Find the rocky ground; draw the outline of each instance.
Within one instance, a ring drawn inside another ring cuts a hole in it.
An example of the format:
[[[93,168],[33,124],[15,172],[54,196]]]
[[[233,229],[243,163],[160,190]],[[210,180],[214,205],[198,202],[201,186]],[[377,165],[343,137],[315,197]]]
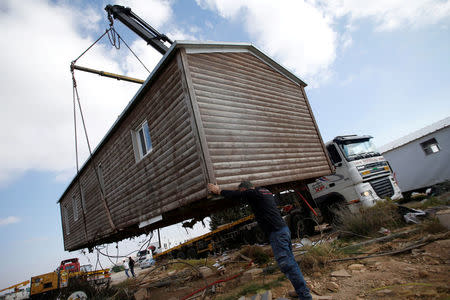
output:
[[[442,229],[436,231],[432,229],[426,230],[419,224],[396,229],[397,232],[414,231],[387,241],[383,241],[353,248],[343,252],[330,252],[329,256],[320,256],[318,260],[310,263],[311,257],[306,256],[304,249],[318,248],[314,251],[324,246],[319,244],[313,247],[299,247],[298,241],[294,241],[294,252],[301,265],[314,299],[450,299],[450,232]],[[138,270],[138,279],[128,281],[134,288],[136,299],[162,299],[166,300],[183,299],[288,299],[288,293],[292,288],[290,283],[274,265],[273,258],[267,263],[259,265],[248,262],[248,257],[241,255],[239,249],[219,256],[197,261],[177,261],[161,262],[157,268]],[[335,238],[328,233],[326,241],[323,235],[310,239],[328,244]],[[270,246],[261,246],[262,252],[271,253]],[[346,261],[335,261],[335,260],[352,258]],[[380,236],[388,236],[393,233],[385,233]],[[368,257],[368,258],[353,259],[353,257]],[[117,282],[121,278],[112,278]],[[381,253],[386,255],[376,256]],[[324,247],[325,251],[330,248]],[[365,239],[353,242],[360,242]]]

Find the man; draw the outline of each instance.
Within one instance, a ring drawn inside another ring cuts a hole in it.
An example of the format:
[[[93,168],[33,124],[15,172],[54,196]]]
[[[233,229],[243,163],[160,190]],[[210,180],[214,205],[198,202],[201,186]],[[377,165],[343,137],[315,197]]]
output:
[[[125,273],[128,278],[130,277],[128,273],[129,267],[129,265],[126,259],[123,260],[123,265],[125,272]]]
[[[129,263],[128,261],[129,267],[129,268],[133,277],[136,277],[134,271],[134,267],[135,263],[134,261],[130,256],[129,258]]]
[[[244,181],[240,183],[238,191],[225,190],[221,190],[219,186],[215,184],[208,184],[209,191],[215,194],[221,195],[226,198],[232,198],[246,200],[249,204],[259,225],[268,237],[276,260],[280,269],[291,282],[295,289],[295,293],[289,293],[290,296],[297,296],[301,299],[312,299],[312,297],[298,265],[295,260],[292,250],[291,237],[290,232],[279,211],[276,205],[275,200],[271,192],[263,188],[254,188],[253,184],[249,181]]]

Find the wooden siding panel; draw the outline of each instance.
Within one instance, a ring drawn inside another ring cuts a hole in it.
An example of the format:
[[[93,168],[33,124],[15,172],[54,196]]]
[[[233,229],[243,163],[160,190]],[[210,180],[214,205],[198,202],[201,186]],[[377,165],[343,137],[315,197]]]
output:
[[[206,181],[200,157],[201,151],[193,129],[190,112],[187,106],[189,99],[183,84],[183,77],[175,56],[153,83],[139,102],[123,121],[121,125],[106,143],[102,147],[84,170],[80,177],[85,192],[86,208],[86,231],[84,227],[80,210],[78,221],[74,221],[71,198],[73,193],[79,194],[76,183],[61,201],[61,206],[68,205],[70,235],[64,234],[64,246],[66,250],[76,250],[108,239],[115,234],[108,222],[106,211],[102,203],[98,181],[92,166],[101,163],[105,186],[105,195],[114,224],[119,231],[132,226],[137,227],[139,223],[167,212],[172,209],[206,196]],[[136,162],[132,140],[132,134],[146,119],[148,123],[153,147],[151,152],[142,159]],[[66,232],[63,213],[61,214],[64,232]]]
[[[197,53],[188,55],[189,67],[195,94],[195,99],[199,109],[211,159],[216,180],[224,188],[234,188],[241,180],[252,180],[258,185],[269,185],[311,178],[329,174],[331,170],[324,151],[323,146],[301,86],[296,84],[250,53]]]

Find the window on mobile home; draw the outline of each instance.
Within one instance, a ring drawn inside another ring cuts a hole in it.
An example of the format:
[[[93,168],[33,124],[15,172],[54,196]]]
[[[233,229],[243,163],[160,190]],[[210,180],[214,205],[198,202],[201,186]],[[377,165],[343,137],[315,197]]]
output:
[[[426,155],[429,155],[440,151],[440,149],[438,143],[435,138],[432,138],[420,144],[422,148]]]
[[[152,144],[148,123],[146,120],[134,133],[133,139],[137,158],[137,161],[141,159],[149,153],[151,152],[152,148]]]
[[[70,233],[70,229],[68,213],[68,209],[67,204],[63,206],[63,211],[65,227],[66,235],[69,235]]]
[[[74,195],[76,194],[72,195],[72,201],[73,211],[74,221],[77,221],[78,219],[78,208],[76,195]]]

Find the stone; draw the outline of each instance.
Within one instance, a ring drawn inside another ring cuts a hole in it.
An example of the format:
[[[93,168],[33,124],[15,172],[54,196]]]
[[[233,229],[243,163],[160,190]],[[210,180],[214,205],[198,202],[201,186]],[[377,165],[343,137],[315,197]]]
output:
[[[436,213],[436,216],[441,224],[449,230],[450,230],[450,209],[445,209],[447,210],[442,210]]]
[[[335,271],[331,273],[331,276],[336,277],[351,277],[351,275],[344,269],[340,269],[342,270]]]
[[[135,299],[138,300],[144,300],[148,298],[147,295],[147,290],[143,288],[139,289],[134,295]]]
[[[313,275],[313,277],[321,277],[322,274],[319,272],[314,272]]]
[[[429,273],[428,272],[424,270],[420,270],[418,273],[420,278],[421,277],[428,277],[429,275]]]
[[[246,297],[245,296],[241,296],[238,300],[246,300]]]
[[[261,295],[259,294],[257,294],[253,296],[252,295],[251,300],[261,300]]]
[[[272,300],[272,293],[269,289],[269,291],[266,291],[263,295],[262,293],[261,300]]]
[[[333,292],[337,292],[339,289],[339,285],[337,283],[333,282],[329,282],[326,284],[326,288],[331,291]]]
[[[385,295],[392,294],[392,290],[388,289],[384,289],[379,291],[376,293]]]
[[[350,270],[360,270],[364,268],[364,265],[360,264],[351,264],[353,265],[349,265],[348,268]]]
[[[213,275],[214,273],[210,268],[205,266],[201,266],[199,269],[200,272],[203,278],[206,278]]]
[[[166,274],[169,276],[171,276],[177,273],[177,271],[175,270],[171,270],[173,271],[170,271]]]
[[[245,271],[241,277],[240,281],[243,282],[248,282],[254,280],[254,278],[258,275],[263,273],[263,269],[259,268],[255,268],[253,269],[252,269]]]
[[[328,295],[322,296],[320,296],[312,295],[312,299],[315,300],[333,300],[333,297]]]

